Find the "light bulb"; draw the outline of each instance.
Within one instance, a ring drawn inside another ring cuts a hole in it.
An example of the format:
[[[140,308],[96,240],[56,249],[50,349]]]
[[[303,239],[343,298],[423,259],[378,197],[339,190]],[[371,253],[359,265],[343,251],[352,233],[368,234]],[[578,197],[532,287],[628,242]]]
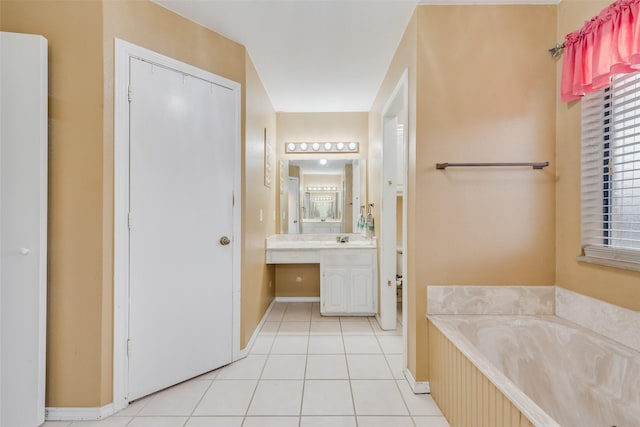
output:
[[[324,144],[324,147],[326,151],[330,151],[332,147],[332,144],[328,142]]]
[[[356,144],[355,142],[351,142],[350,144],[349,142],[348,148],[349,146],[349,150],[353,151],[355,150],[357,145]]]
[[[337,150],[342,151],[344,149],[345,145],[344,143],[340,142],[336,144],[336,146]]]
[[[305,143],[301,143],[299,146],[302,151],[306,151],[308,147],[309,146]]]
[[[288,146],[287,145],[289,151],[295,151],[296,147],[297,146],[293,143],[289,143]]]
[[[320,148],[320,144],[318,143],[314,143],[312,144],[312,148],[314,151],[318,151]]]

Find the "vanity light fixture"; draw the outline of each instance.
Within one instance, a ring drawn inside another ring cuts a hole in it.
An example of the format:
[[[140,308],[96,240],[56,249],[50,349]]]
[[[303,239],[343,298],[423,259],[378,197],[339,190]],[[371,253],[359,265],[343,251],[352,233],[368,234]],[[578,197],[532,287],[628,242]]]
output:
[[[337,191],[337,187],[335,186],[308,186],[307,189],[307,191]]]
[[[285,153],[296,153],[309,152],[309,148],[311,148],[311,152],[324,153],[342,153],[344,152],[359,153],[359,142],[316,142],[312,143],[300,142],[287,142],[285,145]]]

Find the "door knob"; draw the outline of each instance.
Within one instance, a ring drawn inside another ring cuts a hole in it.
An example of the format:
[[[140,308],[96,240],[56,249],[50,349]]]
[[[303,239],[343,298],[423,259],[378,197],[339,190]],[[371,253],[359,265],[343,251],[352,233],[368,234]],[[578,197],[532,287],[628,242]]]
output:
[[[221,245],[225,246],[230,244],[229,243],[231,242],[229,238],[226,236],[222,236],[219,241]]]

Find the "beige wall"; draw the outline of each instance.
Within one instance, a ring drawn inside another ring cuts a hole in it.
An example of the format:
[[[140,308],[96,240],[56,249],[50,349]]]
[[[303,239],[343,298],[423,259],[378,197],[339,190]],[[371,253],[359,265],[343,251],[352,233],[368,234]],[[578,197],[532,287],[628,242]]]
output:
[[[243,150],[243,219],[242,342],[246,343],[274,294],[273,269],[264,265],[264,237],[274,232],[274,190],[253,184],[262,181],[263,132],[266,127],[271,138],[275,140],[275,113],[248,57],[244,47],[148,1],[67,1],[59,0],[25,1],[2,0],[1,29],[7,31],[43,34],[49,41],[49,105],[50,117],[49,214],[49,269],[47,387],[46,405],[56,407],[83,407],[102,406],[112,401],[113,241],[113,38],[117,37],[241,83],[243,87],[242,130]],[[262,224],[256,219],[262,207],[265,219]]]
[[[274,169],[273,182],[271,188],[264,187],[264,133],[266,128],[268,141],[275,141],[276,123],[275,111],[248,55],[246,55],[246,121],[245,166],[243,197],[244,210],[243,221],[244,233],[242,242],[243,258],[242,264],[241,323],[242,332],[241,339],[242,347],[246,346],[272,300],[275,294],[275,284],[274,267],[265,264],[265,238],[275,233],[276,178]],[[259,210],[263,210],[263,221],[260,221]]]
[[[309,154],[285,154],[284,149],[285,142],[329,142],[352,141],[360,143],[360,152],[356,154],[343,153],[328,156],[328,158],[334,157],[339,158],[366,158],[368,141],[368,113],[364,112],[297,113],[289,113],[279,112],[277,116],[277,149],[278,159],[294,159],[309,158]]]
[[[557,267],[556,285],[576,292],[634,310],[640,310],[640,273],[577,262],[576,257],[581,254],[580,219],[580,164],[581,102],[561,103],[558,95],[557,108],[557,209],[556,213],[557,221]],[[611,3],[607,1],[564,0],[558,7],[558,40],[562,39],[564,35],[580,28],[585,22]],[[561,73],[561,60],[557,65],[558,85]]]
[[[447,284],[496,285],[554,285],[555,227],[555,64],[546,51],[555,44],[556,6],[510,6],[420,6],[413,19],[417,29],[408,28],[405,39],[415,30],[417,63],[412,63],[411,40],[401,43],[370,117],[370,156],[371,176],[376,177],[379,170],[380,135],[372,133],[380,126],[379,112],[388,98],[404,67],[409,67],[410,93],[415,89],[417,100],[410,99],[408,210],[407,270],[409,367],[418,381],[428,380],[427,325],[425,317],[426,286]],[[444,172],[435,169],[435,162],[535,161],[551,161],[551,167],[541,171],[526,169],[454,169]],[[379,201],[379,185],[374,178],[368,183]]]
[[[275,267],[276,297],[320,297],[320,271],[319,264],[280,264]],[[302,280],[299,282],[295,281],[298,277]]]

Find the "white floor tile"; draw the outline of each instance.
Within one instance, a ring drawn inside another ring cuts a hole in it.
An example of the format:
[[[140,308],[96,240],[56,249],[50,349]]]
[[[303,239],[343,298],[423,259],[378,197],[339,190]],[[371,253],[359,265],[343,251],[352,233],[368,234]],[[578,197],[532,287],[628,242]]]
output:
[[[152,396],[142,398],[130,403],[128,407],[120,411],[115,414],[117,416],[136,416],[149,401],[151,400]],[[41,427],[47,427],[46,425]]]
[[[404,400],[408,408],[411,415],[416,416],[428,416],[430,415],[441,416],[443,415],[430,394],[414,394],[406,380],[398,380],[397,382]]]
[[[216,380],[204,396],[195,410],[194,415],[199,416],[215,416],[219,415],[228,416],[243,416],[245,415],[257,384],[257,380]]]
[[[374,355],[366,354],[367,355],[353,354],[347,354],[347,360],[349,371],[349,375],[351,379],[394,379],[390,369],[383,354]]]
[[[369,335],[361,336],[356,335],[352,336],[345,336],[343,337],[345,348],[346,353],[351,354],[382,354],[382,351],[375,336],[373,335]]]
[[[361,427],[413,427],[413,423],[411,417],[405,416],[401,417],[397,416],[358,416],[358,426]]]
[[[278,335],[275,339],[272,346],[271,350],[271,354],[306,354],[308,345],[308,335],[303,335],[299,336],[295,335]]]
[[[403,354],[403,343],[402,336],[396,336],[378,336],[378,342],[382,349],[385,354]]]
[[[277,321],[277,322],[268,321],[263,324],[263,325],[260,331],[260,334],[267,335],[272,334],[270,335],[276,334],[280,326],[281,322]]]
[[[244,422],[243,427],[299,427],[299,417],[247,417]]]
[[[132,420],[126,427],[183,427],[187,420],[187,417],[137,417]]]
[[[301,322],[295,321],[297,322],[282,322],[278,330],[278,335],[294,335],[309,334],[310,325],[310,321],[305,322]]]
[[[306,360],[307,355],[276,355],[272,354],[268,357],[261,379],[266,380],[287,380],[304,379]]]
[[[297,310],[293,310],[287,309],[283,316],[282,320],[287,322],[292,321],[311,321],[311,309]]]
[[[391,355],[385,355],[385,356],[395,379],[405,379],[404,373],[403,362],[403,355],[401,354],[399,355],[393,354]]]
[[[278,310],[272,309],[266,319],[266,322],[280,322],[284,316],[285,310],[286,309],[282,309]]]
[[[303,416],[300,420],[300,427],[356,427],[356,421],[354,416]]]
[[[345,380],[310,380],[305,381],[302,411],[302,416],[313,415],[353,415],[354,412],[349,381]]]
[[[275,339],[275,335],[267,335],[259,334],[256,338],[250,351],[250,354],[268,354],[271,350],[272,345]]]
[[[371,317],[367,316],[340,316],[339,318],[342,324],[343,323],[347,322],[358,323],[368,323]]]
[[[313,335],[341,335],[341,327],[340,322],[320,321],[321,322],[311,321],[310,334]]]
[[[345,355],[307,355],[307,364],[305,378],[308,379],[349,379],[349,373],[347,369],[347,365]]]
[[[369,334],[373,335],[373,330],[368,321],[366,322],[346,321],[341,321],[341,327],[343,335],[362,335]]]
[[[243,417],[191,417],[185,425],[185,427],[242,427]]]
[[[150,401],[144,406],[138,414],[140,416],[189,416],[207,390],[211,385],[211,381],[205,381],[193,380],[175,386],[160,392],[150,397]]]
[[[352,380],[351,383],[355,407],[357,415],[409,415],[406,407],[396,384],[395,380]]]
[[[111,417],[97,421],[77,421],[70,423],[71,427],[125,427],[133,419],[129,417],[123,417],[113,416]]]
[[[414,418],[414,420],[416,427],[450,427],[446,419],[442,416],[419,416]]]
[[[247,415],[252,416],[256,415],[259,416],[298,416],[300,413],[300,407],[302,399],[303,381],[259,381],[257,388],[249,408]]]
[[[343,340],[342,336],[310,336],[309,341],[308,354],[344,354],[345,350],[344,349]]]
[[[226,380],[235,379],[259,379],[267,357],[266,355],[255,354],[251,354],[243,359],[241,359],[221,369],[217,377],[218,380],[222,379]]]

